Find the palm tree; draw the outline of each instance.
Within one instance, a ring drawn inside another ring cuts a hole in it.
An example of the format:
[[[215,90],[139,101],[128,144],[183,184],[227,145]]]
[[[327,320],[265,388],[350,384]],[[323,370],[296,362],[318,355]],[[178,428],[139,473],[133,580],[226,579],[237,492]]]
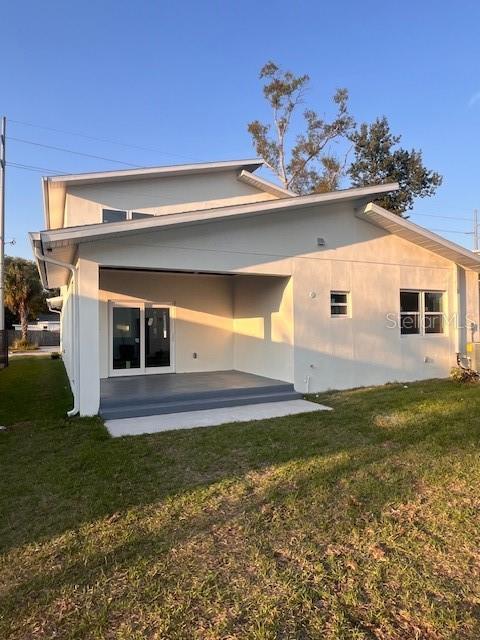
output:
[[[5,306],[13,313],[18,314],[21,326],[22,342],[28,343],[28,322],[33,313],[37,313],[44,304],[43,291],[36,266],[33,262],[20,258],[6,258],[5,283]]]

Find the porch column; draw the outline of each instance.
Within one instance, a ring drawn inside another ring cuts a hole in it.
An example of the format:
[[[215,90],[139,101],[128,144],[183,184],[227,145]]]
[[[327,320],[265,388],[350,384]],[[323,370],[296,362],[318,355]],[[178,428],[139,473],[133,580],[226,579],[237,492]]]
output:
[[[80,257],[77,264],[78,274],[78,346],[77,357],[79,357],[79,408],[81,416],[89,416],[98,414],[100,400],[100,383],[99,324],[99,268],[97,263],[85,258]]]

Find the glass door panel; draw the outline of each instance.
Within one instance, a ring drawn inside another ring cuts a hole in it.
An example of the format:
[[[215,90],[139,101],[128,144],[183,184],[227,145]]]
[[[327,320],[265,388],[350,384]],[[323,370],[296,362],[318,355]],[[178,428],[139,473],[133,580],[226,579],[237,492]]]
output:
[[[113,369],[118,370],[137,369],[141,367],[140,348],[140,308],[132,307],[114,306],[112,310],[113,318],[113,331],[112,335],[113,339]]]
[[[145,307],[145,368],[162,367],[170,367],[171,361],[170,336],[170,317],[169,308],[151,307]]]

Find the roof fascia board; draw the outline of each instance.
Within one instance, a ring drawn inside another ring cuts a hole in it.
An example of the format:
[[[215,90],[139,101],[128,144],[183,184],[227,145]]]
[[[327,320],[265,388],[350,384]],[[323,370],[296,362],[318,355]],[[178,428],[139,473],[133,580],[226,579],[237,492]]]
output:
[[[364,187],[344,190],[327,193],[301,196],[270,201],[205,210],[154,216],[150,219],[103,224],[87,225],[80,227],[69,227],[62,229],[48,230],[41,232],[42,241],[47,246],[62,246],[84,242],[89,242],[106,238],[134,233],[141,233],[148,230],[167,228],[179,225],[206,223],[234,217],[254,216],[296,208],[307,208],[324,204],[331,204],[352,200],[359,200],[370,196],[398,190],[398,184],[393,183],[371,187]]]
[[[182,165],[168,165],[164,166],[97,172],[52,176],[46,178],[48,182],[53,184],[57,183],[74,184],[117,181],[128,179],[137,179],[186,175],[200,173],[216,172],[239,169],[250,171],[254,171],[263,165],[263,160],[258,158],[251,159],[202,163],[194,163]]]
[[[42,244],[41,233],[37,232],[30,232],[29,237],[35,261],[40,277],[41,283],[44,289],[48,289],[48,278],[45,263],[39,260],[36,255],[36,249],[42,250]]]
[[[367,221],[391,232],[396,234],[395,230],[389,230],[397,227],[409,231],[422,237],[429,243],[428,247],[419,243],[416,243],[431,251],[443,255],[431,247],[441,247],[447,251],[457,255],[460,261],[456,262],[462,266],[469,265],[466,268],[474,270],[480,270],[480,256],[461,246],[439,235],[385,209],[374,203],[369,203],[362,212],[356,214],[359,218]],[[391,225],[389,229],[385,226],[378,223],[372,218],[372,214],[376,214]]]
[[[238,176],[238,180],[257,188],[263,191],[279,197],[295,197],[299,194],[294,193],[267,180],[258,176],[254,175],[248,171],[242,170]]]

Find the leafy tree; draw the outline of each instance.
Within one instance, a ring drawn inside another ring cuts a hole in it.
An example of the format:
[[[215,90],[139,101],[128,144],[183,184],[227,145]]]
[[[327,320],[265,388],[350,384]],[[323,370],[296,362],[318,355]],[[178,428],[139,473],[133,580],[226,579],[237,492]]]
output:
[[[400,191],[383,196],[378,202],[383,207],[399,215],[403,215],[407,210],[412,208],[414,199],[418,197],[422,198],[433,195],[442,182],[442,176],[436,172],[428,170],[423,164],[422,152],[414,149],[409,151],[397,146],[401,140],[401,136],[392,135],[387,118],[377,118],[371,125],[363,124],[349,137],[354,145],[354,158],[347,172],[351,178],[353,186],[362,186],[390,182],[398,182],[400,186]]]
[[[12,313],[17,315],[21,325],[22,341],[28,341],[28,322],[41,312],[46,310],[45,296],[36,266],[34,262],[20,258],[15,258],[7,257],[5,261],[5,305]]]
[[[354,126],[354,122],[347,109],[348,93],[346,89],[338,89],[332,98],[338,110],[335,117],[331,122],[325,120],[310,108],[303,111],[304,131],[295,136],[293,144],[289,145],[288,139],[292,126],[292,119],[304,99],[309,80],[309,75],[296,76],[291,72],[280,69],[274,62],[270,61],[260,70],[260,79],[264,80],[263,93],[273,112],[273,124],[266,124],[256,120],[248,124],[248,130],[258,154],[278,177],[284,187],[300,194],[328,191],[337,188],[342,172],[342,164],[326,150],[330,143],[349,134]]]

